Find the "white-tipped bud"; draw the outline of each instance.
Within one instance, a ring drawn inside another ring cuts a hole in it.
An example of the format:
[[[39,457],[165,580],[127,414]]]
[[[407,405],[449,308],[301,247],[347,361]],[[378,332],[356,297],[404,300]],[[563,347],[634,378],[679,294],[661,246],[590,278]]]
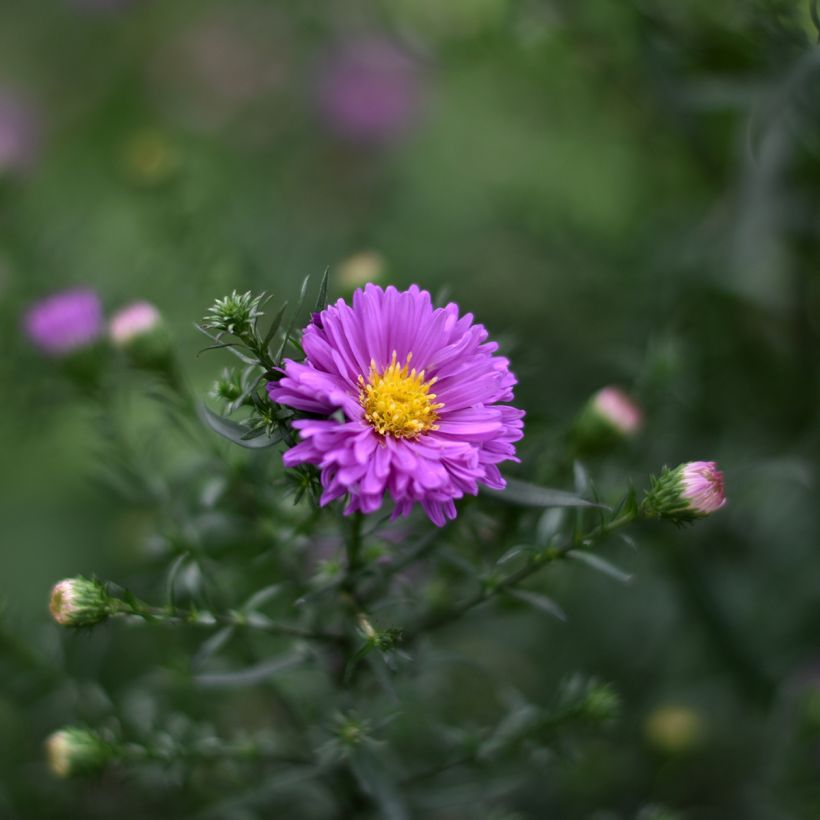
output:
[[[92,731],[76,727],[67,727],[50,735],[45,743],[47,760],[50,770],[57,776],[63,778],[89,776],[100,773],[113,758],[113,748]]]
[[[104,621],[110,616],[112,600],[101,583],[95,580],[89,580],[82,577],[61,580],[53,587],[50,598],[49,609],[55,621],[62,626],[75,627],[91,627]]]

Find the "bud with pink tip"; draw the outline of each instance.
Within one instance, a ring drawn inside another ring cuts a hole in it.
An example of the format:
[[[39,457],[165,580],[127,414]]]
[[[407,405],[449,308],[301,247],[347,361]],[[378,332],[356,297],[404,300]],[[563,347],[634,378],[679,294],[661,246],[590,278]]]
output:
[[[631,436],[638,432],[642,425],[643,419],[642,411],[634,401],[620,388],[609,386],[598,391],[591,400],[592,407],[601,420],[623,436]]]
[[[125,347],[140,337],[150,333],[161,324],[161,316],[157,308],[148,302],[140,301],[127,306],[116,313],[109,322],[109,336],[117,347]]]
[[[601,389],[590,398],[576,420],[573,431],[575,440],[580,449],[586,451],[599,451],[609,449],[619,441],[636,436],[643,424],[643,412],[637,404],[626,392],[615,386],[608,386]]]
[[[143,300],[127,306],[116,313],[109,322],[109,336],[113,344],[125,352],[133,364],[147,369],[166,370],[170,357],[170,338],[159,310],[153,305]]]
[[[659,478],[652,477],[651,486],[643,502],[642,511],[646,517],[665,517],[678,523],[690,521],[710,515],[724,506],[727,502],[725,495],[723,474],[715,461],[696,461],[682,464],[672,470],[664,468]]]

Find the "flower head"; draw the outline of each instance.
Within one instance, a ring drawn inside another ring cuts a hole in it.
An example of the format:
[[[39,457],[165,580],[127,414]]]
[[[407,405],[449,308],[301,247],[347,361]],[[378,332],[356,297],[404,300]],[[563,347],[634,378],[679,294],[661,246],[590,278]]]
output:
[[[35,345],[47,354],[54,356],[63,356],[91,345],[101,334],[103,327],[102,309],[99,297],[94,291],[87,289],[73,289],[57,293],[35,304],[24,316],[24,326],[26,334]]]
[[[696,461],[682,464],[672,470],[665,468],[657,479],[653,477],[651,487],[643,501],[643,512],[650,517],[664,517],[679,522],[689,521],[707,516],[723,507],[728,502],[725,495],[723,474],[715,461]]]
[[[111,613],[111,599],[100,582],[80,577],[60,581],[52,589],[49,606],[50,611],[56,622],[62,626],[79,627],[93,626],[106,620]]]
[[[421,85],[418,67],[409,53],[387,38],[370,37],[350,41],[341,46],[327,61],[319,83],[319,107],[330,128],[343,137],[351,141],[372,143],[385,142],[405,132],[416,121],[421,101]]]
[[[498,344],[487,341],[487,331],[468,314],[460,317],[456,304],[434,309],[430,294],[414,286],[403,292],[370,284],[354,293],[351,306],[340,300],[317,315],[303,333],[304,362],[285,360],[282,380],[267,385],[271,400],[318,417],[293,422],[303,440],[284,454],[286,467],[309,463],[320,468],[323,488],[322,505],[347,494],[346,513],[376,511],[387,494],[395,504],[394,516],[407,515],[417,502],[439,527],[456,515],[454,501],[466,494],[476,494],[480,483],[499,490],[506,486],[497,464],[516,459],[514,443],[522,437],[524,411],[509,406],[516,381],[506,358],[496,355]]]
[[[88,730],[76,727],[67,727],[54,733],[47,738],[45,745],[49,767],[54,774],[62,778],[93,775],[101,771],[112,758],[113,754],[112,748],[94,733]]]

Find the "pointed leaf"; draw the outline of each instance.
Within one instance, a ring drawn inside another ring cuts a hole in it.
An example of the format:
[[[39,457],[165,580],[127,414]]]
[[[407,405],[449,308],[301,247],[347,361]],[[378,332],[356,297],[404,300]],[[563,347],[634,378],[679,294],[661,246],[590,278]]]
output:
[[[550,598],[540,593],[527,590],[515,589],[507,589],[507,595],[528,604],[564,622],[567,622],[567,616],[563,609],[554,601]]]
[[[506,489],[498,491],[493,489],[486,492],[501,500],[512,504],[545,508],[550,507],[605,507],[585,499],[578,495],[562,490],[542,487],[515,479],[507,479]]]
[[[282,306],[275,316],[267,333],[263,341],[262,348],[266,350],[278,330],[279,330],[283,317],[288,306],[287,300]]]
[[[329,268],[326,268],[321,281],[318,295],[315,307],[315,312],[321,312],[327,305],[327,300],[329,273]]]
[[[242,669],[221,672],[203,673],[195,676],[194,680],[199,686],[227,688],[250,686],[261,682],[283,671],[303,663],[306,659],[305,653],[298,651],[285,654]]]
[[[281,435],[277,433],[271,436],[266,434],[255,436],[255,432],[243,425],[214,413],[204,403],[200,403],[198,407],[200,417],[205,424],[218,434],[232,442],[248,449],[258,449],[270,447],[281,441]],[[255,437],[248,438],[249,434]]]
[[[630,583],[632,576],[600,556],[593,553],[580,550],[572,550],[567,553],[567,557],[581,562],[594,569],[604,574],[609,576],[622,583]]]
[[[380,816],[386,820],[409,820],[410,816],[407,809],[404,805],[394,784],[389,780],[382,761],[365,749],[358,749],[355,754],[351,756],[351,767],[360,785],[371,797],[378,807]]]
[[[281,584],[277,583],[265,587],[259,590],[248,598],[248,599],[242,607],[242,611],[253,611],[275,597],[281,589]]]

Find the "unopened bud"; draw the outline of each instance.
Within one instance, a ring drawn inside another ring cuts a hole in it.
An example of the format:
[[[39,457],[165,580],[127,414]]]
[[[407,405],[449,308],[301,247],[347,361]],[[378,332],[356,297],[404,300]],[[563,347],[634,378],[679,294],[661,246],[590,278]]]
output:
[[[113,316],[109,325],[109,337],[114,345],[126,352],[133,364],[148,369],[163,369],[168,362],[170,349],[170,340],[168,332],[158,309],[151,304],[143,301],[134,303],[122,309]]]
[[[583,707],[584,716],[595,723],[604,723],[614,720],[619,716],[621,709],[621,698],[611,685],[593,681],[589,687]]]
[[[651,486],[643,501],[642,510],[646,517],[664,517],[679,523],[706,517],[724,506],[727,502],[725,495],[723,474],[717,467],[717,462],[696,461],[682,464],[671,470],[665,467],[659,477],[652,477]]]
[[[601,389],[591,397],[580,413],[574,427],[574,435],[579,445],[585,450],[601,450],[612,446],[619,441],[636,435],[643,425],[643,414],[639,406],[622,389],[612,386],[608,386]]]
[[[687,706],[668,705],[657,708],[649,714],[645,724],[645,735],[650,745],[663,754],[684,754],[700,746],[705,736],[705,728],[703,720],[697,711]]]
[[[59,625],[72,627],[89,627],[105,621],[111,613],[111,599],[104,587],[99,581],[79,577],[60,581],[52,589],[49,606],[52,616]]]
[[[140,337],[150,333],[161,324],[161,316],[156,307],[146,302],[136,302],[118,311],[112,318],[109,325],[109,333],[114,344],[120,347],[125,347]]]
[[[54,774],[63,778],[89,776],[100,773],[113,758],[113,749],[96,734],[88,730],[76,727],[67,727],[50,735],[45,744],[48,763],[49,767]]]

